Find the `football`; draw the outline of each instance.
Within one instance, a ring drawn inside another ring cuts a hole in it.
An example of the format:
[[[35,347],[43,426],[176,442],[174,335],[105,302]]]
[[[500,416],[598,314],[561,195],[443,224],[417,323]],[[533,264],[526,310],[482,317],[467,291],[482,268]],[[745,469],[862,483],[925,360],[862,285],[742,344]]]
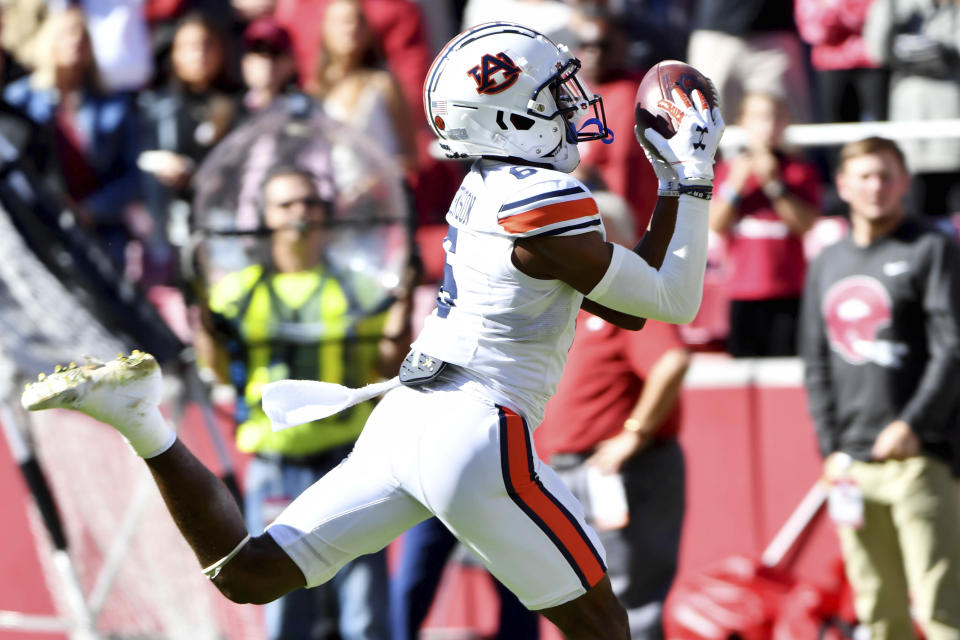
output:
[[[690,65],[676,60],[665,60],[654,65],[642,78],[636,96],[635,117],[639,132],[651,127],[666,138],[672,137],[676,131],[674,121],[670,114],[671,110],[683,109],[685,105],[674,105],[672,90],[677,89],[689,97],[694,90],[699,90],[707,101],[711,109],[718,104],[713,85],[706,76]]]

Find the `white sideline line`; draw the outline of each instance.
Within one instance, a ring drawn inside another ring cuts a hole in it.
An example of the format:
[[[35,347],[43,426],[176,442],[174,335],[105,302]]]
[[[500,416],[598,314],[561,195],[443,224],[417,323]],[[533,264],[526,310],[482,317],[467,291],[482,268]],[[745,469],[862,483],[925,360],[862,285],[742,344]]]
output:
[[[727,354],[699,353],[693,356],[690,368],[684,380],[684,388],[727,388],[740,387],[751,384],[767,387],[801,387],[803,383],[803,365],[801,360],[795,357],[785,358],[733,358]]]
[[[784,132],[784,139],[786,143],[797,146],[834,146],[871,136],[879,136],[900,141],[909,140],[953,138],[960,138],[960,119],[936,119],[915,121],[884,121],[852,123],[802,124],[789,125]],[[745,135],[740,126],[730,125],[725,128],[721,143],[721,148],[728,149],[744,145]]]
[[[60,618],[49,616],[28,614],[12,611],[0,611],[0,630],[16,630],[35,633],[62,632],[68,632],[71,628],[70,623]]]

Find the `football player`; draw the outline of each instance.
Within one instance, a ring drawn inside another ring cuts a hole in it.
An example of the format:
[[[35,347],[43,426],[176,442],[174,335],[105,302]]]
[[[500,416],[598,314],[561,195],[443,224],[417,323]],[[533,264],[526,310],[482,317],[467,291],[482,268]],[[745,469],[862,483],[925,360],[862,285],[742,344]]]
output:
[[[577,78],[578,60],[532,28],[503,22],[480,25],[457,36],[439,53],[425,81],[424,108],[441,146],[453,158],[476,158],[449,209],[445,276],[435,307],[400,371],[401,384],[387,393],[371,415],[350,456],[288,506],[263,535],[250,539],[231,495],[166,428],[157,408],[160,380],[155,360],[139,352],[99,366],[69,368],[30,386],[21,400],[28,409],[69,406],[115,426],[147,462],[175,521],[218,588],[233,601],[263,603],[297,588],[322,584],[352,558],[378,550],[413,525],[435,514],[529,608],[542,612],[569,638],[629,638],[627,618],[606,577],[603,551],[574,497],[533,449],[531,434],[559,380],[581,306],[617,325],[640,329],[645,316],[682,324],[694,318],[702,293],[713,158],[724,125],[718,112],[696,90],[689,96],[674,92],[676,134],[667,140],[652,129],[637,132],[660,178],[660,195],[650,230],[634,250],[606,242],[596,204],[587,188],[567,174],[578,165],[578,142],[609,139],[601,100]]]

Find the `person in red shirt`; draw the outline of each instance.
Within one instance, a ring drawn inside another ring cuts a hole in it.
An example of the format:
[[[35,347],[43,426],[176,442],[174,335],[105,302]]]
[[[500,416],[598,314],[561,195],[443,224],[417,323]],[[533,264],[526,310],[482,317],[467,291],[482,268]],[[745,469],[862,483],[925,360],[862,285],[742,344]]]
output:
[[[728,353],[737,357],[789,356],[796,354],[797,319],[806,266],[802,242],[803,234],[812,227],[819,213],[821,186],[819,173],[814,165],[782,149],[782,135],[789,121],[785,101],[770,94],[750,93],[743,99],[738,122],[746,134],[746,146],[739,154],[718,164],[716,171],[716,194],[710,206],[710,228],[727,237],[728,277],[727,293],[730,300],[730,327],[726,345]]]
[[[794,0],[795,19],[800,37],[810,46],[810,57],[819,89],[823,120],[827,122],[848,122],[886,120],[889,89],[889,70],[881,66],[868,50],[862,33],[869,9],[874,0],[835,0],[829,3],[818,0]]]
[[[608,571],[616,594],[627,610],[632,638],[662,638],[662,608],[676,572],[684,508],[685,484],[684,459],[677,437],[680,424],[679,393],[692,356],[673,325],[649,320],[640,332],[622,329],[581,310],[565,370],[554,397],[547,403],[545,419],[534,433],[537,452],[543,460],[548,461],[580,501],[606,549]],[[609,490],[609,482],[615,483],[614,494],[622,487],[626,510],[613,514],[595,499]],[[624,221],[612,221],[605,211],[604,220],[610,240],[631,245]]]

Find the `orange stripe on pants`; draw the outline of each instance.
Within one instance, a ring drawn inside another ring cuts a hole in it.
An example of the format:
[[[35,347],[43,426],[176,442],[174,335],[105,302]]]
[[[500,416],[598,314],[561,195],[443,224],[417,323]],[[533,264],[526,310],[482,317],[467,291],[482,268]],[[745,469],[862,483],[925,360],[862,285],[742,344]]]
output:
[[[578,576],[585,589],[595,586],[607,572],[599,554],[574,516],[558,501],[547,492],[533,472],[533,457],[527,429],[523,419],[519,415],[504,407],[500,407],[500,432],[502,465],[505,484],[509,494],[516,504],[535,521],[548,537],[552,539]]]

